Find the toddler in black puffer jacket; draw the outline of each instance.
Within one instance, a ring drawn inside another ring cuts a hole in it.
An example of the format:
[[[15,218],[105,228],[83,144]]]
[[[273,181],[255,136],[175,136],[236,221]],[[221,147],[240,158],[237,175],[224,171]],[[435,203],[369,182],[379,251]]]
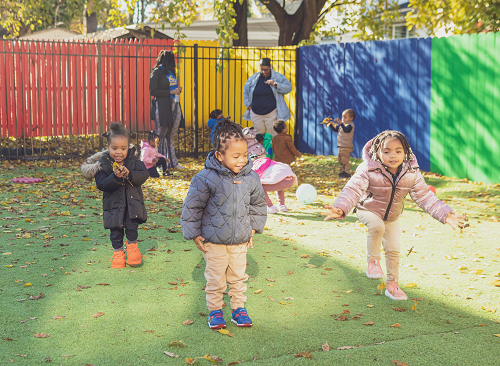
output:
[[[110,131],[104,134],[108,142],[107,150],[94,154],[83,163],[81,169],[84,176],[90,180],[95,179],[97,188],[103,192],[103,223],[105,229],[110,229],[110,237],[114,251],[111,268],[124,268],[126,263],[130,265],[136,265],[142,262],[142,256],[139,250],[137,242],[139,224],[147,222],[147,214],[141,187],[149,177],[149,173],[145,165],[136,154],[136,147],[130,144],[131,134],[119,123],[113,123],[110,127]],[[127,239],[126,247],[127,251],[127,262],[125,258],[123,243],[124,229]]]
[[[216,125],[214,135],[214,148],[208,155],[205,165],[205,169],[193,177],[187,196],[184,202],[181,222],[184,238],[195,242],[196,246],[202,251],[206,262],[205,277],[208,283],[205,287],[207,306],[210,310],[208,324],[211,329],[225,328],[226,324],[223,317],[223,294],[229,282],[232,314],[231,321],[239,327],[248,327],[253,325],[244,307],[247,298],[244,294],[247,288],[245,282],[249,278],[245,272],[247,247],[253,248],[252,239],[254,233],[262,233],[267,219],[265,196],[258,174],[252,170],[252,163],[248,158],[248,147],[241,126],[225,118]]]

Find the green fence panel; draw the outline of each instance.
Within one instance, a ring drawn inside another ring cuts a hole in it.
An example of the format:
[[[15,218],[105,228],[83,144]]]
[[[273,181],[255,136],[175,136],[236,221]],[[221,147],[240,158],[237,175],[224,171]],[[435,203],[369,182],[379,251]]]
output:
[[[489,33],[440,38],[434,38],[432,45],[431,112],[431,170],[445,175],[485,182],[500,182],[500,120],[499,116],[500,78],[500,69],[496,66],[500,64],[499,34]]]

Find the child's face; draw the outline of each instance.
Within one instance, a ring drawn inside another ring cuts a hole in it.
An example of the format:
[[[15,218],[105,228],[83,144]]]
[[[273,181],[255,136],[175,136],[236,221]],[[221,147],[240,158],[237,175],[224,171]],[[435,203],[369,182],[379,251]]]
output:
[[[156,137],[153,139],[148,141],[151,147],[155,148],[157,145],[159,141],[159,139],[160,138]]]
[[[342,123],[344,123],[345,124],[353,121],[353,119],[351,114],[345,111],[344,111],[342,115]]]
[[[110,156],[113,159],[119,164],[123,162],[127,156],[128,152],[129,143],[128,142],[128,138],[125,136],[114,136],[108,145],[108,148]]]
[[[216,152],[216,157],[221,163],[225,167],[232,171],[235,175],[239,173],[248,162],[248,146],[246,141],[240,140],[228,143],[229,145],[223,154],[219,152]]]
[[[224,118],[223,114],[222,113],[218,115],[216,119],[219,119],[217,120]]]
[[[403,163],[405,153],[402,144],[399,139],[389,139],[385,140],[378,153],[380,159],[384,165],[388,167],[390,171],[394,174],[396,173],[399,166]]]

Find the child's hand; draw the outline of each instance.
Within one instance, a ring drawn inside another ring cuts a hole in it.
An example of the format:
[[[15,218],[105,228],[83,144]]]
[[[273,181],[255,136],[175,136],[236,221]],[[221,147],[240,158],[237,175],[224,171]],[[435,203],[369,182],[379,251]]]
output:
[[[342,217],[344,214],[344,212],[339,208],[327,205],[324,207],[330,211],[324,212],[320,215],[328,216],[323,220],[326,221],[330,219],[334,219]]]
[[[339,118],[336,118],[333,120],[339,124],[343,122],[339,119]]]
[[[203,252],[207,252],[207,251],[204,246],[203,243],[205,240],[203,237],[199,236],[197,238],[193,239],[198,249],[202,251]]]
[[[169,163],[171,162],[171,160],[167,158],[166,157],[166,162]]]
[[[464,225],[463,221],[468,221],[466,214],[461,215],[457,215],[453,212],[450,212],[447,217],[445,222],[451,226],[454,231],[456,227],[457,226],[462,229],[466,225]]]
[[[124,178],[123,172],[124,166],[120,167],[120,168],[115,170],[114,173],[118,178]]]
[[[253,249],[253,237],[255,233],[255,230],[252,230],[252,235],[250,239],[247,244],[247,248],[249,248],[249,247]]]
[[[121,178],[128,178],[129,174],[129,170],[124,166],[123,165],[121,171],[122,175]]]

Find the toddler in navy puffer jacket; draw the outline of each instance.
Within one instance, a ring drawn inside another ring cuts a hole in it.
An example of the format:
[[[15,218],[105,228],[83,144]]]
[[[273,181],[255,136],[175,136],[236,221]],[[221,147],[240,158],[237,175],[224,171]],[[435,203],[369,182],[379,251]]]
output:
[[[214,141],[214,149],[209,153],[205,165],[205,169],[193,177],[183,208],[181,222],[184,238],[195,242],[196,246],[202,251],[206,263],[205,276],[207,283],[205,287],[207,306],[210,310],[208,324],[211,329],[225,328],[226,324],[222,316],[223,296],[229,282],[232,314],[231,321],[240,327],[250,327],[252,323],[244,307],[247,275],[246,270],[246,256],[248,247],[253,247],[252,238],[255,233],[262,233],[267,219],[265,195],[258,174],[252,170],[252,163],[248,158],[248,147],[241,126],[225,118],[215,126]]]

